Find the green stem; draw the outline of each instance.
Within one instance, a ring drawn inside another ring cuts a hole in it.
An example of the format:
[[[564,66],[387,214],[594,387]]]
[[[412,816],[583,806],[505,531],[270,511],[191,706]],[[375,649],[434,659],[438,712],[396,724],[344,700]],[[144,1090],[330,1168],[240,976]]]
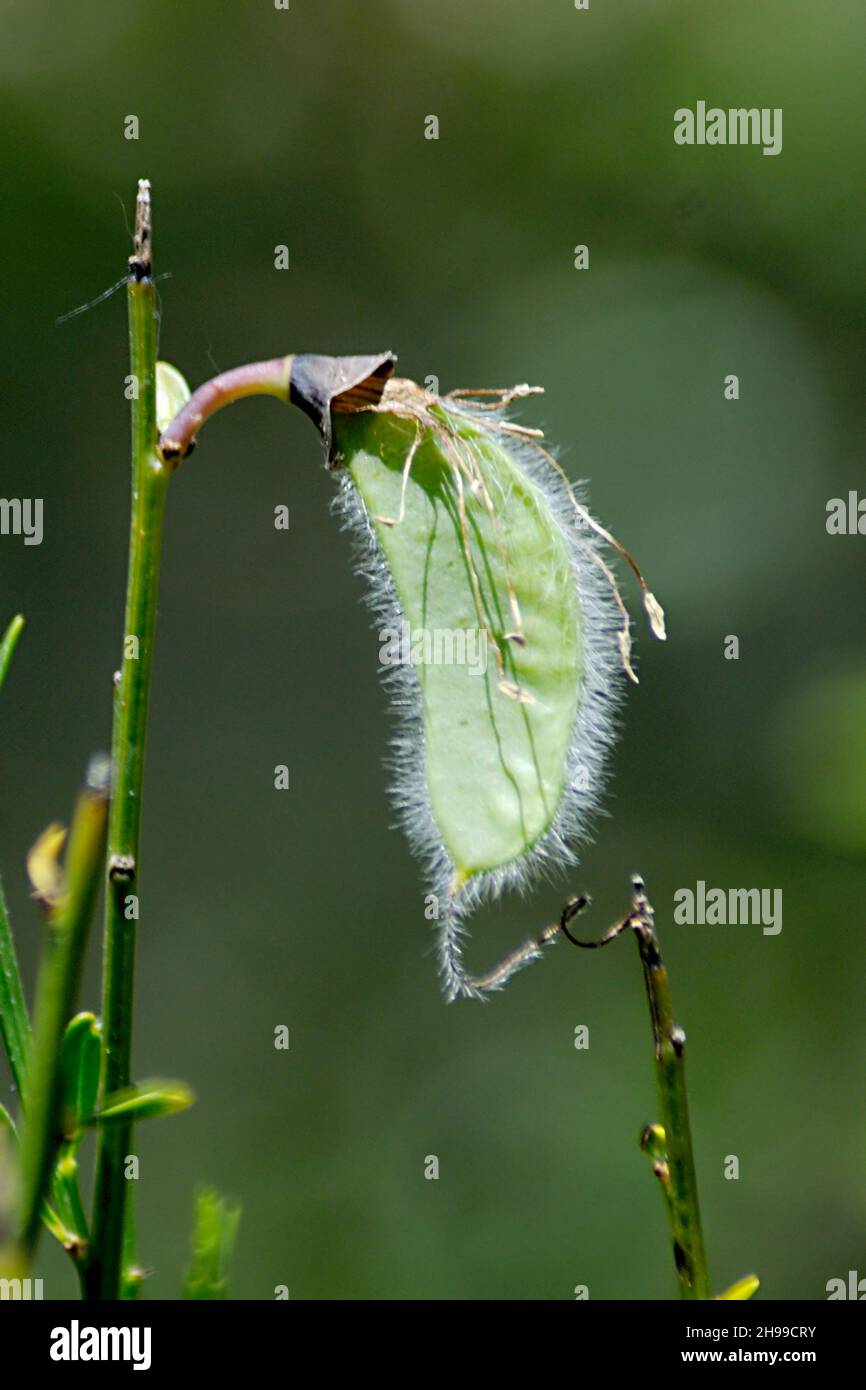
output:
[[[136,892],[141,800],[165,503],[170,470],[157,452],[156,375],[157,332],[155,291],[150,258],[150,186],[144,181],[139,185],[134,250],[130,263],[128,298],[131,373],[138,386],[132,402],[132,504],[124,637],[124,654],[115,701],[112,753],[114,788],[109,824],[103,968],[103,1053],[100,1086],[101,1099],[130,1083],[136,921],[127,916],[127,898]],[[124,1170],[131,1139],[131,1124],[116,1123],[98,1128],[91,1254],[86,1280],[90,1299],[115,1299],[120,1297],[128,1184]]]
[[[25,1099],[27,1055],[31,1033],[28,1013],[2,885],[0,880],[0,1030],[13,1078],[22,1107]],[[9,624],[0,642],[0,689],[5,681],[16,646],[24,626],[24,618],[17,614]]]
[[[0,688],[2,688],[18,641],[24,626],[24,618],[20,614],[15,616],[9,624],[0,642]]]
[[[0,1028],[22,1112],[26,1109],[27,1098],[28,1058],[31,1046],[31,1028],[1,882],[0,883]],[[62,1211],[63,1219],[44,1201],[42,1208],[42,1219],[47,1228],[68,1251],[74,1252],[78,1264],[76,1234],[87,1227],[76,1223],[65,1185],[57,1175],[53,1187],[54,1204]],[[18,1139],[13,1126],[10,1132]],[[0,1123],[6,1113],[1,1112]]]
[[[645,895],[642,883],[636,880],[635,907],[629,924],[635,932],[643,968],[653,1029],[657,1087],[662,1116],[665,1157],[656,1167],[665,1195],[672,1232],[675,1264],[682,1298],[688,1300],[706,1300],[712,1298],[700,1215],[685,1075],[685,1033],[674,1021],[668,975],[663,963],[655,930],[653,911]]]
[[[19,1225],[19,1243],[27,1259],[32,1255],[40,1225],[42,1206],[60,1140],[59,1111],[62,1091],[61,1052],[65,1027],[74,1012],[89,922],[98,888],[100,867],[104,850],[108,800],[107,767],[103,758],[94,765],[90,783],[80,795],[73,818],[62,894],[48,921],[48,934],[37,985],[33,1040],[27,1068],[28,1095],[21,1140],[21,1191]]]
[[[0,1028],[14,1083],[17,1089],[22,1109],[26,1103],[27,1063],[27,1054],[30,1043],[30,1025],[13,938],[11,932],[3,889],[0,881]]]

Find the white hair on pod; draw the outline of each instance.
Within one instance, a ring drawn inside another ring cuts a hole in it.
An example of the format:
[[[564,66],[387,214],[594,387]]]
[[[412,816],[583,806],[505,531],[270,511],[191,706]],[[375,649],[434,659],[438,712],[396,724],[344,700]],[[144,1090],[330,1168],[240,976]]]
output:
[[[459,414],[470,417],[515,462],[549,509],[566,542],[581,623],[582,675],[561,800],[549,829],[518,860],[478,875],[454,892],[454,865],[443,843],[431,808],[425,769],[425,743],[420,686],[414,668],[408,664],[380,668],[397,726],[387,760],[392,777],[391,795],[399,821],[439,903],[438,953],[445,994],[450,1001],[459,995],[478,998],[503,986],[515,972],[543,953],[541,942],[516,953],[505,970],[494,971],[495,981],[488,984],[466,972],[462,950],[466,919],[475,909],[509,889],[525,891],[540,878],[578,863],[577,847],[589,839],[589,820],[599,808],[605,760],[616,734],[616,711],[621,697],[623,666],[619,634],[623,622],[599,556],[600,541],[574,505],[579,493],[529,441],[494,427],[503,415],[477,412],[461,401]],[[356,571],[366,584],[366,601],[378,629],[398,627],[403,618],[392,579],[364,502],[344,467],[337,471],[339,489],[331,508],[352,537]]]

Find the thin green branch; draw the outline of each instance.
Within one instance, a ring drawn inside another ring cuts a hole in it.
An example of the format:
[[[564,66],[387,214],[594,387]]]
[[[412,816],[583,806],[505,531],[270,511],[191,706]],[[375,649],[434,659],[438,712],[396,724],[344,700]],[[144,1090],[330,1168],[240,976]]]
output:
[[[22,1113],[26,1110],[28,1090],[28,1063],[32,1042],[31,1028],[2,886],[0,881],[0,1029]],[[47,1202],[42,1203],[42,1220],[48,1230],[77,1261],[82,1234],[86,1232],[86,1224],[77,1219],[70,1193],[70,1184],[57,1172],[52,1185],[52,1195],[58,1211],[53,1210]],[[10,1119],[9,1129],[17,1144],[17,1133]]]
[[[674,1258],[682,1298],[688,1300],[706,1300],[712,1297],[700,1214],[685,1074],[685,1033],[674,1020],[668,975],[661,957],[652,908],[646,896],[642,881],[636,878],[634,907],[630,922],[635,933],[644,973],[653,1031],[656,1079],[664,1133],[664,1157],[656,1163],[655,1170],[663,1188],[672,1231]]]
[[[2,885],[0,880],[0,1028],[13,1080],[18,1092],[21,1105],[25,1105],[27,1078],[27,1057],[31,1033],[28,1013]]]
[[[30,1023],[2,884],[0,880],[0,1030],[14,1082],[23,1106],[26,1083],[26,1062],[30,1039]],[[9,624],[0,642],[0,689],[4,684],[15,649],[24,626],[24,618],[17,614]]]
[[[584,941],[575,938],[568,925],[588,905],[585,897],[571,898],[564,906],[559,925],[562,932],[574,945],[592,950],[609,944],[631,928],[639,946],[652,1022],[657,1088],[663,1124],[646,1126],[641,1145],[653,1158],[655,1172],[661,1184],[672,1231],[674,1258],[682,1298],[701,1301],[712,1297],[702,1231],[686,1089],[684,1059],[685,1032],[674,1022],[668,976],[664,966],[655,929],[654,914],[641,877],[634,877],[631,911],[596,940]]]
[[[103,1052],[100,1094],[102,1098],[130,1084],[136,921],[126,910],[128,897],[136,892],[141,801],[165,503],[170,471],[157,452],[156,367],[157,341],[156,301],[151,262],[150,188],[143,180],[138,192],[134,246],[128,284],[130,360],[136,391],[132,401],[132,500],[123,659],[115,700],[112,751],[114,786],[109,825],[103,968]],[[120,1297],[128,1185],[124,1170],[131,1139],[132,1123],[99,1126],[90,1261],[87,1273],[88,1297],[113,1300]]]
[[[62,1091],[61,1053],[64,1030],[75,1007],[89,922],[98,890],[100,869],[105,847],[108,799],[108,765],[103,757],[90,764],[88,783],[77,800],[65,864],[63,890],[47,922],[47,937],[38,979],[32,1044],[27,1068],[28,1099],[23,1121],[21,1144],[21,1190],[18,1229],[19,1243],[27,1259],[32,1255],[39,1229],[43,1203],[60,1140],[60,1107]]]
[[[0,642],[0,689],[4,684],[17,643],[25,624],[23,616],[19,614],[14,617],[9,624]]]

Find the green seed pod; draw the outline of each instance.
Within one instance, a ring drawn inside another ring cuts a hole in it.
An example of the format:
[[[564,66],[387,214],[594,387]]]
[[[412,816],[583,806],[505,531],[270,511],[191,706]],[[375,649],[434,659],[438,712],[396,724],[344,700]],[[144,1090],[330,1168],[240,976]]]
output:
[[[380,631],[380,659],[401,727],[393,745],[394,798],[406,832],[429,873],[446,993],[476,996],[501,985],[557,936],[558,925],[546,928],[484,976],[470,976],[461,961],[463,922],[476,905],[510,887],[526,887],[541,870],[573,865],[599,799],[623,670],[632,680],[628,615],[599,542],[618,548],[637,574],[654,635],[664,638],[663,614],[627,551],[589,515],[537,432],[509,420],[506,407],[540,388],[454,392],[442,398],[393,375],[395,358],[384,355],[337,358],[301,354],[254,363],[220,374],[185,400],[183,381],[175,398],[183,403],[160,437],[161,457],[172,466],[188,454],[203,423],[222,407],[251,394],[268,394],[297,405],[315,421],[325,442],[327,462],[340,481],[337,509],[358,540],[358,560]]]
[[[391,380],[376,403],[331,411],[329,460],[340,476],[339,512],[359,538],[359,558],[380,634],[380,659],[401,726],[391,755],[395,801],[410,842],[426,866],[436,900],[441,968],[448,997],[499,987],[553,936],[541,936],[484,978],[467,975],[461,956],[462,925],[470,910],[508,887],[525,887],[540,870],[573,864],[600,795],[604,757],[611,743],[623,668],[631,675],[627,618],[610,570],[598,552],[599,537],[612,539],[593,522],[535,433],[507,419],[505,406],[531,389],[435,397],[409,381]],[[661,609],[646,595],[656,635],[663,635]]]

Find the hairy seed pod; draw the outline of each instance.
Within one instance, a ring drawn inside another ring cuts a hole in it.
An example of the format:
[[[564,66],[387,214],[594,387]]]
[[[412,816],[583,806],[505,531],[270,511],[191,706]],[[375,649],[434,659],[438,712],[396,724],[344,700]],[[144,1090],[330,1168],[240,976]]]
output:
[[[328,466],[339,475],[338,511],[358,540],[357,555],[380,632],[380,660],[400,726],[392,748],[393,794],[402,823],[429,876],[446,993],[476,996],[500,986],[556,937],[557,927],[546,928],[485,975],[471,976],[462,963],[461,940],[468,913],[507,887],[526,887],[540,871],[572,865],[600,796],[605,756],[611,744],[623,670],[632,680],[628,615],[600,543],[614,546],[638,576],[653,633],[664,638],[664,616],[628,552],[592,518],[538,432],[510,420],[507,407],[540,388],[452,392],[442,398],[394,375],[395,357],[387,354],[341,358],[297,354],[224,372],[185,401],[159,441],[163,458],[174,463],[187,454],[203,421],[229,402],[257,392],[291,401],[312,417],[324,439]]]
[[[377,399],[350,410],[331,410],[329,458],[340,474],[339,512],[359,539],[358,556],[380,632],[380,658],[400,725],[391,757],[395,803],[411,843],[426,867],[438,907],[440,961],[448,997],[496,988],[542,950],[540,938],[485,977],[471,977],[462,963],[461,938],[466,917],[475,906],[510,886],[525,887],[540,870],[573,864],[601,790],[604,757],[612,741],[623,668],[631,675],[627,616],[598,544],[608,536],[594,523],[536,433],[509,421],[505,407],[531,388],[436,397],[409,381],[392,379]],[[657,635],[663,635],[661,611],[649,595]]]

